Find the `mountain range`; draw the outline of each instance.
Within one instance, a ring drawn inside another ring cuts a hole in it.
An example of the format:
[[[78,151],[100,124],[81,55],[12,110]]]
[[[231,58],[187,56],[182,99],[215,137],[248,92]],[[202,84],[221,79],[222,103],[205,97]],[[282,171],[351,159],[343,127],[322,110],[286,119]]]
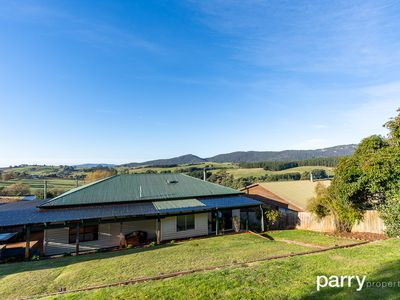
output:
[[[347,145],[341,145],[327,148],[312,150],[295,150],[273,151],[239,151],[230,153],[222,154],[207,158],[202,158],[198,156],[191,154],[165,159],[160,159],[142,162],[141,163],[135,162],[121,165],[123,166],[131,167],[150,166],[160,166],[186,164],[196,164],[206,162],[217,162],[221,163],[226,162],[231,162],[235,163],[242,162],[280,161],[292,161],[326,157],[334,157],[347,156],[352,154],[357,146],[356,144],[351,144]]]

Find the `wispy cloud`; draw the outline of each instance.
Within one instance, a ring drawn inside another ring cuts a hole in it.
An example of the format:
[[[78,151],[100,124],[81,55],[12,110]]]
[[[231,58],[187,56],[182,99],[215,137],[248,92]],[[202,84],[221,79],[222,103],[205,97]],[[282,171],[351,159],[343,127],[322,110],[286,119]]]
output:
[[[400,29],[396,13],[400,8],[399,2],[393,1],[385,1],[375,2],[369,1],[319,2],[315,1],[304,3],[283,1],[279,2],[255,1],[197,1],[192,3],[201,13],[200,21],[206,24],[214,30],[232,36],[228,44],[234,51],[235,58],[263,67],[277,67],[283,69],[295,71],[340,72],[364,74],[370,72],[372,68],[394,67],[400,65],[400,41],[397,34]]]
[[[112,24],[91,19],[72,14],[65,10],[60,10],[53,7],[46,6],[31,2],[22,2],[17,1],[3,3],[0,7],[0,18],[11,20],[15,22],[30,22],[44,25],[50,27],[54,32],[58,33],[66,34],[77,40],[91,45],[97,47],[119,47],[140,49],[154,53],[162,53],[163,49],[159,44],[142,37],[139,33],[132,30],[128,30],[120,28]]]
[[[396,114],[396,109],[400,107],[400,81],[379,85],[367,86],[363,88],[359,89],[359,97],[364,100],[356,106],[352,106],[347,110],[342,112],[340,118],[346,123],[348,128],[364,137],[371,134],[385,134],[388,132],[383,128],[383,124]]]

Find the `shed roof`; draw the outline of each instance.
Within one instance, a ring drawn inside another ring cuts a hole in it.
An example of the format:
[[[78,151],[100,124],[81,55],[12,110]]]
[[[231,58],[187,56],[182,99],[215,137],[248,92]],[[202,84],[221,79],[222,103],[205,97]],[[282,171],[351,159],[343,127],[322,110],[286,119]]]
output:
[[[291,181],[269,182],[263,182],[258,184],[267,190],[280,197],[284,199],[288,202],[302,209],[302,210],[306,210],[308,202],[314,195],[316,185],[319,183],[323,184],[325,186],[330,186],[330,180],[316,181],[312,182],[308,180],[300,180],[298,181]]]
[[[241,192],[233,189],[181,174],[128,174],[126,175],[118,175],[103,179],[87,185],[76,188],[43,203],[40,207],[45,208],[68,206],[93,205],[109,203],[132,202],[138,202],[167,199],[179,199],[240,194]]]
[[[0,233],[0,242],[5,242],[12,238],[18,234],[17,232],[13,232],[11,233]]]

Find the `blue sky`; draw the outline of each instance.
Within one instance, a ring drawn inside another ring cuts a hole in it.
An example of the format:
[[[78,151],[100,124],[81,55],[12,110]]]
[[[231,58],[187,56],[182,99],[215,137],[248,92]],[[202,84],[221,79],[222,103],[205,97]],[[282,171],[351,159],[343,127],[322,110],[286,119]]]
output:
[[[88,1],[0,1],[0,99],[1,119],[0,166],[28,163],[66,164],[85,163],[120,163],[170,157],[191,153],[204,157],[240,150],[314,149],[341,144],[357,143],[365,136],[385,133],[382,126],[400,105],[400,4],[395,1]]]

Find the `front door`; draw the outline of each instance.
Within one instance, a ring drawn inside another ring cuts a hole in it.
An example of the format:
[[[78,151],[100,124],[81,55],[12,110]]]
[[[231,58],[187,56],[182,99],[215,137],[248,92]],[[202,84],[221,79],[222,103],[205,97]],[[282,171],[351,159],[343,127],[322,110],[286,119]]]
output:
[[[219,231],[225,231],[232,230],[232,212],[231,208],[226,210],[219,210]],[[209,232],[215,232],[216,230],[216,213],[215,211],[209,213]]]

